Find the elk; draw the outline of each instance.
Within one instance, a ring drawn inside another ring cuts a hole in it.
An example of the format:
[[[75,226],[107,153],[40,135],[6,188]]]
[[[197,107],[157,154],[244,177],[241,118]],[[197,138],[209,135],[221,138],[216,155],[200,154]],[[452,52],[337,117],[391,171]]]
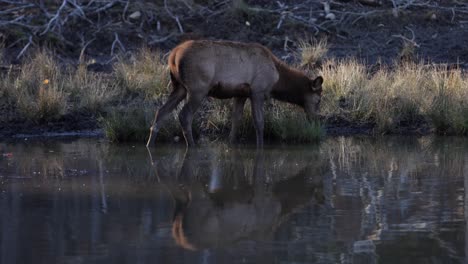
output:
[[[272,54],[270,50],[260,44],[234,42],[226,41],[194,40],[181,43],[172,50],[168,58],[168,63],[173,89],[168,99],[156,113],[150,131],[147,147],[153,145],[158,131],[168,116],[183,99],[187,98],[186,102],[179,114],[179,119],[187,145],[191,146],[195,145],[192,133],[192,123],[195,112],[201,104],[203,99],[208,96],[220,99],[234,98],[233,111],[231,123],[230,142],[235,141],[238,127],[242,117],[245,101],[250,98],[255,131],[257,147],[263,147],[264,119],[263,104],[268,97],[301,106],[304,110],[309,120],[316,118],[319,108],[321,97],[323,78],[320,76],[314,79],[310,78],[303,73],[288,66]]]

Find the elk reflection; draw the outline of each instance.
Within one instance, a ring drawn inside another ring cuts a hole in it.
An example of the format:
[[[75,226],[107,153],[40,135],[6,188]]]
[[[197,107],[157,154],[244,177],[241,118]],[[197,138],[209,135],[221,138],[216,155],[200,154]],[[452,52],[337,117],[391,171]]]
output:
[[[184,248],[192,250],[225,246],[244,239],[261,240],[266,240],[272,237],[276,230],[294,211],[311,204],[322,204],[324,200],[321,176],[322,167],[319,157],[312,158],[299,153],[295,155],[259,151],[254,152],[245,150],[205,148],[201,149],[187,149],[183,161],[171,164],[165,160],[174,160],[170,158],[160,158],[152,159],[154,170],[161,182],[165,184],[174,200],[174,213],[172,225],[172,235],[176,243]],[[296,162],[286,161],[294,158]]]

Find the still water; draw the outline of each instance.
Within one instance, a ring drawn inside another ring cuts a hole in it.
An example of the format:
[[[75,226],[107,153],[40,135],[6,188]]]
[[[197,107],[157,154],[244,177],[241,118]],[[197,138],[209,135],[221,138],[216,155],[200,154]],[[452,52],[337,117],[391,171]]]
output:
[[[399,263],[463,263],[468,252],[466,228],[464,188],[468,187],[468,140],[463,138],[409,137],[391,137],[376,139],[356,138],[331,138],[317,145],[297,146],[268,146],[261,152],[247,146],[234,148],[221,144],[212,144],[188,151],[180,145],[161,145],[149,153],[143,145],[111,145],[102,140],[88,139],[60,141],[0,143],[0,264],[19,263]]]

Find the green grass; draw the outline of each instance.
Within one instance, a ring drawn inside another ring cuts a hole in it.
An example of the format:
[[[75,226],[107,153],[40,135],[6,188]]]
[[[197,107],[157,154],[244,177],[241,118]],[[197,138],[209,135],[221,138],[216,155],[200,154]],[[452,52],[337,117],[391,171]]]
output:
[[[99,120],[107,139],[113,142],[120,142],[133,141],[142,143],[147,141],[149,134],[149,128],[154,117],[155,109],[153,105],[141,101],[138,106],[134,105],[125,107],[115,107],[109,110],[107,114],[102,116]],[[181,138],[182,134],[177,118],[173,117],[168,119],[157,135],[157,141],[172,141],[176,137]]]
[[[143,142],[147,139],[149,130],[148,127],[149,121],[148,121],[144,112],[142,109],[123,109],[119,110],[114,110],[105,117],[101,117],[101,123],[104,130],[106,136],[109,140],[114,142],[137,141]]]

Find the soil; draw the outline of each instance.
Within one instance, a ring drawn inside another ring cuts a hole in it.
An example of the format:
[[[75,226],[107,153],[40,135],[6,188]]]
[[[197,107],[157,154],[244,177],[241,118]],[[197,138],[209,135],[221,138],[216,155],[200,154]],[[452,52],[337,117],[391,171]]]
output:
[[[310,7],[315,23],[321,26],[319,30],[293,19],[286,19],[279,28],[278,23],[281,16],[277,13],[265,11],[278,9],[278,1],[250,0],[245,2],[249,7],[264,11],[247,12],[233,12],[227,11],[205,17],[193,16],[183,21],[185,34],[177,34],[163,42],[150,45],[151,48],[167,51],[185,39],[223,39],[247,42],[258,42],[270,48],[278,56],[290,62],[295,57],[290,55],[296,50],[295,41],[300,38],[327,39],[330,46],[328,57],[333,58],[355,57],[370,65],[378,63],[390,64],[399,59],[405,39],[412,39],[416,46],[413,54],[414,58],[434,63],[445,63],[468,69],[468,8],[460,1],[428,1],[426,6],[413,6],[400,10],[397,17],[392,11],[391,1],[386,1],[380,6],[365,6],[356,1],[332,1],[332,11],[336,16],[336,20],[327,20],[321,11],[323,7],[318,1]],[[32,135],[42,135],[52,132],[93,131],[100,128],[96,116],[80,113],[70,113],[55,121],[34,123],[10,116],[8,106],[0,99],[0,138],[11,137],[23,134]],[[113,34],[103,34],[87,48],[87,57],[96,61],[88,66],[89,70],[101,72],[112,72],[112,60],[109,52],[111,48]],[[328,135],[372,134],[374,130],[373,124],[354,124],[338,118],[328,120],[326,125]],[[141,47],[142,40],[135,32],[136,23],[123,23],[119,29],[122,42],[128,53]],[[19,63],[14,58],[24,46],[10,45],[17,40],[10,36],[0,35],[6,48],[5,59],[8,63]],[[432,132],[426,123],[403,126],[394,132],[403,134],[423,134]],[[57,50],[64,63],[76,64],[81,49]],[[162,20],[162,27],[165,32],[177,31],[177,27],[173,20]],[[301,6],[306,1],[292,0],[279,1],[293,9],[294,5]],[[142,25],[144,33],[150,36],[154,31],[155,24]],[[193,1],[199,3],[204,1]]]

